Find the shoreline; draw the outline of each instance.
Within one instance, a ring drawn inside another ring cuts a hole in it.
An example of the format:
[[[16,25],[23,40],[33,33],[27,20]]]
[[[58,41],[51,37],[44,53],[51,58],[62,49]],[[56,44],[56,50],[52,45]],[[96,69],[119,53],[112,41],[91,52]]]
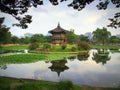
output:
[[[31,81],[35,82],[39,82],[40,84],[40,82],[49,83],[56,84],[60,81],[56,82],[54,81],[40,80],[34,79],[24,78],[10,77],[4,76],[0,76],[0,80],[2,78],[8,79],[17,80],[21,82],[27,81],[28,82],[33,82]],[[112,90],[116,90],[120,89],[120,87],[99,87],[95,86],[83,85],[75,84],[73,83],[74,86],[81,87],[93,88],[100,88],[100,90],[105,89],[109,90],[109,89]],[[62,80],[65,81],[67,80]],[[97,89],[95,89],[95,90],[96,90]],[[108,88],[108,89],[107,89],[107,88]]]

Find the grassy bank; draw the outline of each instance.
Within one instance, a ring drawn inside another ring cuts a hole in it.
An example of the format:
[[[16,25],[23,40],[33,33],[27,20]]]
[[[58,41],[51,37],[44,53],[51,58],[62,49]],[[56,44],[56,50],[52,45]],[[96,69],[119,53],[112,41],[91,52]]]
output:
[[[17,52],[23,50],[28,49],[28,45],[18,45],[14,46],[4,46],[0,47],[0,54],[5,53],[13,52]]]
[[[34,54],[30,53],[32,54],[20,54],[10,55],[4,56],[0,56],[0,64],[9,63],[27,63],[36,62],[42,60],[61,60],[71,56],[75,56],[75,54]]]
[[[62,49],[60,45],[52,45],[49,51],[50,52],[72,52],[71,48],[74,47],[76,48],[74,52],[78,52],[85,51],[87,50],[78,50],[76,46],[74,45],[70,45],[68,44],[65,49]],[[14,46],[2,46],[0,49],[0,53],[6,53],[12,51],[10,52],[14,51],[17,51],[22,50],[29,49],[29,47],[28,49],[29,45],[18,45]],[[43,45],[40,45],[38,49],[38,50],[33,50],[29,52],[41,52],[39,49],[43,49]]]
[[[108,45],[103,45],[105,46],[101,45],[92,45],[89,47],[97,49],[120,49],[120,46]]]
[[[0,90],[119,90],[119,88],[101,88],[95,87],[83,86],[73,85],[71,81],[62,81],[58,83],[45,81],[31,80],[20,79],[10,78],[4,77],[0,77],[0,82],[3,82],[1,83],[0,84]]]
[[[2,46],[4,47],[0,49],[4,50],[21,50],[28,49],[28,45],[18,45],[14,46]]]

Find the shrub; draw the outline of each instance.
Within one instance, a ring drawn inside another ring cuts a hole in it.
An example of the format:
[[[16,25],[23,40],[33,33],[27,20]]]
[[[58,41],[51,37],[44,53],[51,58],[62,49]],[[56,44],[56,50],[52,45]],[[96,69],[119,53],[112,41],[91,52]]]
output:
[[[50,49],[51,47],[51,45],[47,43],[46,43],[44,44],[43,45],[43,49]]]
[[[74,51],[72,52],[76,51],[76,47],[71,47],[71,51]]]
[[[63,50],[65,50],[67,46],[68,45],[62,45],[61,48]]]
[[[68,80],[66,81],[60,81],[58,84],[58,90],[72,90],[73,89],[73,85],[72,81]]]
[[[34,50],[38,48],[39,48],[39,43],[36,42],[31,44],[30,43],[29,48],[30,50]]]
[[[79,51],[81,49],[84,50],[89,50],[90,49],[90,45],[88,43],[84,42],[80,42],[80,44],[79,42],[77,46]]]

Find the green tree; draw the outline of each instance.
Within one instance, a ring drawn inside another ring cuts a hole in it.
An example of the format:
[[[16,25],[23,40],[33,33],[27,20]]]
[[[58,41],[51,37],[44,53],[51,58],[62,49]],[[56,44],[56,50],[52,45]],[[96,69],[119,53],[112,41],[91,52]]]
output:
[[[20,41],[18,37],[16,36],[12,36],[11,40],[13,44],[17,44],[21,42]]]
[[[87,36],[83,35],[79,35],[78,37],[78,41],[81,42],[89,42],[89,40]]]
[[[96,31],[93,31],[93,39],[97,42],[102,43],[104,46],[105,42],[108,42],[109,38],[111,35],[111,34],[108,30],[107,32],[107,28],[103,27],[102,29],[98,28],[97,27]]]
[[[25,40],[25,38],[20,38],[19,41],[20,39],[20,44],[24,44]]]
[[[37,42],[33,42],[35,43],[31,43],[29,46],[30,51],[31,50],[35,50],[35,49],[39,48],[39,43]]]
[[[51,43],[51,36],[49,35],[45,36],[44,35],[45,41],[45,43]]]
[[[9,31],[10,28],[9,28],[4,25],[2,25],[4,21],[4,18],[0,18],[0,44],[6,44],[11,42],[11,33]]]
[[[76,43],[77,39],[77,35],[73,32],[75,31],[71,29],[66,35],[68,43],[69,43],[71,44]]]
[[[43,42],[44,44],[45,39],[43,34],[34,34],[31,38],[31,43],[37,42],[42,44]]]
[[[24,41],[25,44],[29,44],[31,39],[31,37],[25,36]]]
[[[120,38],[119,38],[115,36],[111,36],[109,40],[109,42],[113,44],[120,43]]]

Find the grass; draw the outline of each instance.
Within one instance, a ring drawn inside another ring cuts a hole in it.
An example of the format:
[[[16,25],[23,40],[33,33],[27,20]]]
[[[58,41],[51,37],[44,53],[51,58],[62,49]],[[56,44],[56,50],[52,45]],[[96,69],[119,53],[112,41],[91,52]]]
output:
[[[102,46],[104,45],[91,45],[91,48],[100,49],[120,49],[120,46],[107,45]]]
[[[65,50],[62,50],[60,45],[52,45],[51,52],[71,52],[71,48],[73,47],[77,47],[75,45],[71,45],[67,44],[67,46]],[[2,46],[2,48],[0,48],[0,50],[21,50],[28,49],[28,45],[18,45],[14,46]],[[101,45],[92,45],[89,47],[99,49],[103,48],[106,49],[120,49],[120,46],[108,45],[103,45],[105,46]],[[40,48],[44,47],[40,45],[40,47],[38,48]],[[79,51],[81,50],[77,50],[75,51]]]
[[[0,49],[7,50],[21,50],[28,49],[28,45],[19,45],[15,46],[6,46]]]
[[[94,87],[84,86],[72,85],[74,84],[70,81],[61,81],[57,83],[55,82],[44,81],[34,80],[17,79],[16,78],[0,77],[0,82],[3,82],[1,83],[0,84],[0,90],[119,90],[119,88],[104,88]]]
[[[54,52],[71,52],[71,48],[76,46],[74,45],[67,45],[66,49],[64,50],[62,50],[61,46],[57,45],[56,46],[52,46],[52,49],[49,51]],[[78,51],[80,50],[75,50]]]
[[[46,56],[45,55],[33,54],[15,54],[15,55],[1,56],[0,57],[0,63],[27,63],[34,62],[45,59]]]
[[[26,45],[19,45],[15,46],[4,46],[0,47],[0,54],[5,53],[14,52],[22,50],[28,49],[28,46]]]
[[[11,63],[27,63],[36,62],[42,60],[61,60],[71,56],[75,56],[75,54],[34,54],[30,53],[32,54],[20,54],[10,55],[4,56],[0,56],[0,64]]]

